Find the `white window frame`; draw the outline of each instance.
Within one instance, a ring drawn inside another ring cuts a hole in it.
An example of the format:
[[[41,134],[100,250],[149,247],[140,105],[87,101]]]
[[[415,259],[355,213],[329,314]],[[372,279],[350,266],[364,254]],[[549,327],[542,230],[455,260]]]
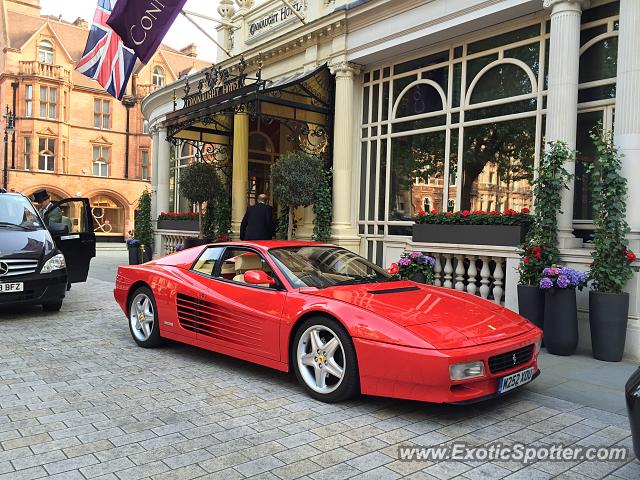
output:
[[[38,62],[46,64],[54,64],[54,52],[55,50],[52,42],[48,39],[44,39],[39,42],[38,49]]]
[[[111,151],[111,147],[106,145],[92,145],[92,175],[96,177],[107,178],[110,176]],[[96,175],[96,166],[98,168],[98,172]],[[105,157],[105,151],[109,154]],[[98,155],[96,157],[96,150],[98,151]]]

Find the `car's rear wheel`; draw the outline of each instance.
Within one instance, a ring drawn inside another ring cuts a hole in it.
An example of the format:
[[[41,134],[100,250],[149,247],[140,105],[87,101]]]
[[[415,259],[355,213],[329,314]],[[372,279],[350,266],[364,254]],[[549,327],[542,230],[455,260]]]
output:
[[[140,346],[146,348],[151,348],[161,345],[161,338],[159,332],[159,320],[158,322],[156,303],[153,294],[148,287],[140,287],[132,294],[128,309],[129,313],[129,325],[132,336],[135,342]]]
[[[333,319],[326,317],[319,316],[306,319],[298,328],[292,344],[292,364],[297,378],[310,395],[319,400],[330,403],[342,401],[356,396],[359,392],[359,378],[356,354],[351,338],[343,326]]]

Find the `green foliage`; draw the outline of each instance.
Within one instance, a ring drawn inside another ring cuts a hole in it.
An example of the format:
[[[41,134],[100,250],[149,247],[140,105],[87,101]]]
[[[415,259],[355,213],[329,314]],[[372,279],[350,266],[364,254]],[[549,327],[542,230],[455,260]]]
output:
[[[592,255],[594,259],[590,269],[590,277],[593,281],[592,288],[596,291],[608,293],[621,293],[636,269],[632,265],[635,255],[627,249],[628,243],[626,237],[630,230],[626,221],[627,180],[619,174],[622,167],[621,156],[614,144],[612,132],[598,128],[591,132],[591,137],[596,147],[598,154],[593,163],[586,168],[591,175],[591,189],[593,198],[594,220],[595,229],[593,241],[594,249]]]
[[[533,181],[534,189],[534,220],[527,241],[520,254],[522,259],[518,269],[520,276],[520,283],[527,285],[538,285],[543,267],[559,263],[559,256],[557,230],[557,216],[561,211],[561,202],[562,190],[568,189],[568,183],[572,177],[564,167],[565,162],[575,160],[575,151],[571,150],[563,141],[550,142],[541,160],[537,179]],[[534,249],[540,249],[540,256],[533,254]]]
[[[140,196],[138,204],[138,211],[135,217],[133,236],[143,245],[147,251],[151,252],[153,245],[153,232],[151,214],[151,194],[146,188]]]
[[[317,198],[313,206],[313,210],[315,215],[314,224],[314,230],[312,240],[320,242],[329,242],[331,238],[332,208],[332,170],[323,170],[321,179],[317,193]]]
[[[196,161],[190,164],[183,169],[180,176],[180,191],[183,196],[192,203],[198,205],[200,213],[204,210],[203,204],[217,195],[221,191],[225,191],[215,166],[209,163]],[[200,234],[203,235],[203,230],[202,215],[199,215]]]
[[[283,240],[287,239],[288,222],[289,208],[285,206],[280,206],[279,211],[277,215],[278,219],[276,231],[276,239]],[[294,220],[294,231],[295,233],[296,225]]]
[[[301,206],[308,206],[316,202],[317,196],[319,179],[323,177],[323,163],[320,158],[300,151],[294,151],[283,155],[271,169],[271,182],[274,195],[279,204],[288,207],[288,221],[287,238],[292,239],[293,233],[294,209]]]
[[[221,188],[217,190],[215,194],[208,200],[203,220],[203,236],[206,238],[211,238],[217,241],[224,241],[228,240],[231,227],[231,207],[227,193],[221,184]]]
[[[418,214],[415,218],[415,224],[443,224],[466,225],[531,225],[533,222],[533,216],[528,213],[528,210],[522,209],[525,211],[517,212],[513,210],[508,210],[503,213],[495,212],[471,212],[467,211],[457,212],[448,212],[426,213],[423,215]]]

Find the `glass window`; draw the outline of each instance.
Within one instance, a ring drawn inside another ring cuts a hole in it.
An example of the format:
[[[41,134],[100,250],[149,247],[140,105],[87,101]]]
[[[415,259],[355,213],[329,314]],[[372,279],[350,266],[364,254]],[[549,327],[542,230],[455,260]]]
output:
[[[589,176],[586,171],[588,165],[593,161],[597,154],[596,148],[590,136],[593,129],[597,127],[600,122],[603,122],[603,110],[578,113],[576,147],[577,151],[575,167],[574,194],[574,219],[579,220],[589,220],[593,219],[593,204]]]
[[[39,45],[38,52],[38,61],[42,63],[53,64],[53,54],[54,52],[53,45],[50,41],[46,40],[41,40]]]
[[[205,250],[198,259],[192,269],[194,271],[203,274],[212,276],[214,272],[216,265],[224,249],[224,247],[210,247]]]
[[[148,180],[149,178],[149,151],[147,150],[142,150],[141,153],[141,179],[144,180]]]
[[[40,118],[57,119],[57,102],[58,92],[57,88],[50,87],[44,86],[40,86]]]
[[[93,146],[93,175],[101,177],[109,177],[109,172],[110,148],[101,146]]]
[[[511,208],[516,200],[522,205],[530,206],[532,193],[530,183],[533,179],[536,123],[535,118],[529,118],[502,122],[494,122],[484,125],[464,128],[463,172],[461,190],[461,210],[480,210],[480,201],[482,197],[494,199],[495,203],[494,210],[501,211]],[[516,190],[515,183],[523,179],[528,187]]]
[[[48,171],[53,172],[55,169],[55,139],[49,138],[39,138],[39,159],[38,166],[39,170],[44,171]]]
[[[149,134],[149,122],[146,120],[144,120],[143,123],[143,133],[145,134]]]
[[[600,41],[596,43],[589,48],[581,55],[580,60],[579,83],[585,83],[599,80],[612,79],[616,78],[617,72],[618,37],[614,36]]]
[[[111,129],[111,100],[94,99],[94,127],[102,129]]]
[[[273,272],[270,266],[262,256],[252,250],[241,248],[227,248],[221,260],[220,269],[218,276],[222,278],[240,283],[245,283],[243,274],[250,270],[260,270],[266,272],[269,276],[273,276]],[[262,285],[267,287],[269,285]]]
[[[31,85],[25,85],[25,116],[28,117],[32,117],[33,115],[33,86]]]
[[[153,86],[160,87],[164,86],[165,82],[165,76],[163,68],[159,66],[155,66],[153,70],[152,79]]]
[[[433,112],[442,110],[444,106],[442,98],[440,94],[433,85],[422,83],[418,83],[405,92],[399,101],[396,112],[396,118],[400,118],[415,115]]]
[[[504,63],[495,66],[484,73],[475,86],[470,101],[471,104],[485,102],[533,93],[532,92],[532,83],[527,73],[520,67],[516,65],[508,63]]]
[[[24,157],[23,161],[24,169],[26,170],[30,170],[31,168],[32,142],[30,137],[25,137],[24,140]]]
[[[423,209],[423,198],[428,195],[433,201],[433,208],[442,208],[443,185],[427,185],[416,180],[436,176],[442,178],[444,173],[445,157],[445,131],[393,138],[391,144],[389,216],[389,220],[399,220],[410,221],[417,212]]]

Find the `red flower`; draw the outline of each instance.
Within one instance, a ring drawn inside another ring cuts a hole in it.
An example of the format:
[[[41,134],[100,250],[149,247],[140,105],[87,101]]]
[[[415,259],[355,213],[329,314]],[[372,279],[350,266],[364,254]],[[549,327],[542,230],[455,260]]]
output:
[[[423,216],[425,215],[425,211],[424,210],[420,210],[419,212],[418,210],[418,214],[419,216]]]
[[[533,255],[534,258],[540,260],[542,258],[542,254],[539,252],[534,252]]]
[[[637,258],[635,254],[633,252],[629,251],[626,254],[626,256],[629,262],[635,262]]]
[[[452,215],[451,212],[446,212],[445,215],[447,216],[451,216]]]
[[[501,215],[499,214],[501,213],[494,210],[493,210],[488,213],[491,215]]]
[[[526,208],[522,208],[521,211],[522,214],[529,214],[530,212],[530,210],[529,209],[525,207]]]
[[[388,273],[392,275],[397,275],[399,271],[399,267],[397,263],[392,263],[387,270]]]
[[[437,210],[433,209],[430,213],[434,215],[438,214],[439,212]]]
[[[533,253],[536,254],[540,254],[542,250],[542,248],[540,247],[533,247],[532,250]]]
[[[469,216],[470,212],[467,210],[463,210],[461,213],[462,216],[465,217]]]
[[[531,261],[530,260],[528,257],[525,257],[523,260],[524,263],[527,264]]]

